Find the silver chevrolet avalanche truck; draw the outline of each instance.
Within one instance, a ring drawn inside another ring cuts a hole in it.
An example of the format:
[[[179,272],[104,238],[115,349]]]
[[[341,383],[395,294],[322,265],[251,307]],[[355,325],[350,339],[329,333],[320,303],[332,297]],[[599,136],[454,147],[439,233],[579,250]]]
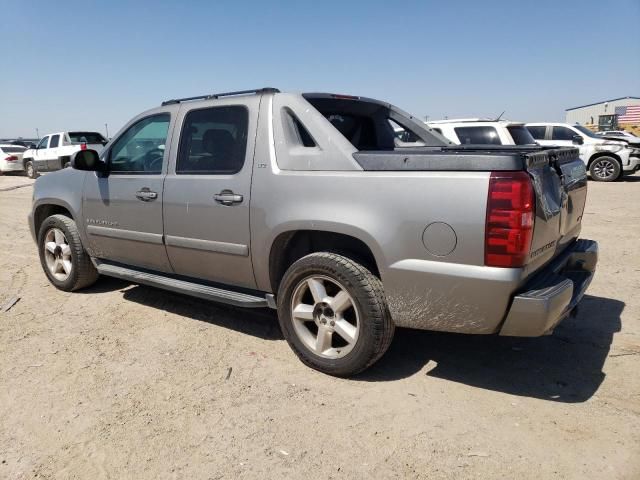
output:
[[[66,292],[89,287],[101,274],[241,307],[277,308],[282,334],[303,363],[331,375],[350,376],[371,366],[389,348],[396,326],[479,335],[538,336],[548,333],[576,307],[593,277],[597,260],[597,243],[579,238],[587,190],[586,168],[573,147],[454,145],[410,115],[389,104],[362,97],[328,94],[292,94],[263,89],[171,100],[132,119],[100,153],[85,149],[72,156],[72,167],[37,179],[29,222],[45,274],[54,286]]]

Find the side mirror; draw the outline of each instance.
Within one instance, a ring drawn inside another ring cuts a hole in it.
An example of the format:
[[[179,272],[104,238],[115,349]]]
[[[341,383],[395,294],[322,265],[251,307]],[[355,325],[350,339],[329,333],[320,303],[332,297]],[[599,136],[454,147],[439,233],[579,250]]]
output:
[[[577,145],[582,145],[584,142],[584,140],[582,136],[580,135],[574,135],[572,139],[572,142]]]
[[[87,149],[85,150],[80,150],[73,154],[70,161],[72,168],[84,171],[91,171],[102,172],[106,171],[106,164],[100,160],[98,152],[91,149]]]

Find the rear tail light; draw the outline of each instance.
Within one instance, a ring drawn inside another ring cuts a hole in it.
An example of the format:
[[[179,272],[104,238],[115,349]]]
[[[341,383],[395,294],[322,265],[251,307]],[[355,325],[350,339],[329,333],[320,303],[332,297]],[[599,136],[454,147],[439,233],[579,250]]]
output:
[[[7,156],[5,159],[5,160],[10,162],[19,160],[19,157],[14,155],[10,156]]]
[[[87,145],[86,142],[82,142],[81,145],[81,150],[85,150],[87,149]]]
[[[485,265],[496,267],[520,267],[524,265],[530,249],[533,233],[535,210],[535,198],[533,188],[528,174],[524,172],[492,172],[490,177],[487,206],[485,237]]]

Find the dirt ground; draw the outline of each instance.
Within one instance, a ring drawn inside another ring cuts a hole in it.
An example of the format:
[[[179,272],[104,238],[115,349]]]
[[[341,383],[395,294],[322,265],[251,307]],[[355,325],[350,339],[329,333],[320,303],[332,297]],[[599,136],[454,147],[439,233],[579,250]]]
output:
[[[552,336],[534,339],[511,339],[399,330],[388,354],[370,370],[350,380],[328,377],[302,366],[283,340],[273,311],[243,311],[106,278],[87,291],[71,294],[53,289],[43,274],[25,221],[31,199],[30,179],[0,176],[0,307],[16,295],[21,299],[0,317],[0,478],[121,478],[144,479],[173,478],[206,479],[237,478],[418,478],[441,479],[513,478],[640,479],[640,175],[612,184],[591,183],[582,236],[600,241],[601,256],[598,271],[576,318],[565,321]]]

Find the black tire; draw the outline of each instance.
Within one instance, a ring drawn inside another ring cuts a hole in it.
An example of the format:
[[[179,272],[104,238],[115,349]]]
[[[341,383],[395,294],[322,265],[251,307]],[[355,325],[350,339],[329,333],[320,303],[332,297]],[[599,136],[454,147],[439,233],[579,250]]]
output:
[[[95,283],[98,278],[98,273],[85,250],[81,242],[78,230],[74,221],[70,218],[61,214],[57,214],[46,218],[39,229],[38,238],[38,246],[41,265],[50,282],[57,288],[66,291],[73,291],[90,286]],[[45,255],[45,239],[48,232],[55,228],[61,230],[64,234],[71,251],[71,270],[66,279],[62,281],[53,276],[47,265]]]
[[[351,259],[335,253],[321,252],[310,254],[293,263],[286,272],[278,290],[278,317],[283,334],[290,346],[303,363],[310,367],[326,374],[343,377],[354,375],[366,369],[378,360],[388,349],[393,338],[395,328],[388,308],[381,281],[365,267]],[[319,275],[339,282],[354,301],[353,307],[358,309],[359,322],[359,332],[353,348],[345,356],[338,358],[326,358],[317,354],[304,344],[297,334],[293,323],[292,306],[293,295],[299,284],[314,275]]]
[[[26,159],[24,165],[25,171],[28,177],[32,179],[34,179],[38,178],[38,173],[36,169],[32,159]]]
[[[609,156],[601,156],[594,160],[590,165],[589,170],[591,177],[594,181],[611,182],[618,180],[622,174],[622,169],[620,163],[616,158]]]

